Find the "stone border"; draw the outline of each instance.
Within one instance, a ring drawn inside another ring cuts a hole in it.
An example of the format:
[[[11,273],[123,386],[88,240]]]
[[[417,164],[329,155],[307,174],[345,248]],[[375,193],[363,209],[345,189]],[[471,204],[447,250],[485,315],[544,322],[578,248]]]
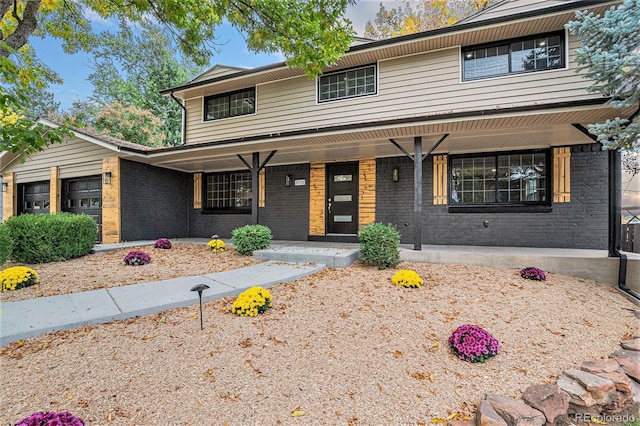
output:
[[[543,384],[530,386],[522,395],[520,400],[494,394],[487,394],[480,402],[476,411],[475,425],[480,426],[536,426],[574,423],[626,423],[632,421],[639,416],[640,398],[640,327],[631,340],[622,341],[619,348],[606,359],[590,360],[582,362],[579,369],[568,368],[557,380],[556,385]],[[473,426],[473,421],[452,420],[447,422],[449,426]],[[640,319],[640,311],[635,311],[636,317]],[[629,410],[636,407],[635,413]]]

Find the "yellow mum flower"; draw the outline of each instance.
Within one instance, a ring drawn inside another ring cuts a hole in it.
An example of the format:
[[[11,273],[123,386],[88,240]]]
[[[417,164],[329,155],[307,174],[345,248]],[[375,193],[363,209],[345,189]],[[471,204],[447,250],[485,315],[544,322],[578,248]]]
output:
[[[234,314],[246,316],[256,316],[266,311],[272,305],[271,301],[272,297],[269,291],[259,286],[254,286],[240,294],[232,306],[232,311]]]
[[[19,266],[8,268],[0,272],[0,292],[10,291],[30,286],[39,283],[37,272],[27,267]]]
[[[412,288],[420,288],[423,283],[422,279],[415,271],[411,270],[400,270],[393,276],[391,280],[394,285],[403,287]]]

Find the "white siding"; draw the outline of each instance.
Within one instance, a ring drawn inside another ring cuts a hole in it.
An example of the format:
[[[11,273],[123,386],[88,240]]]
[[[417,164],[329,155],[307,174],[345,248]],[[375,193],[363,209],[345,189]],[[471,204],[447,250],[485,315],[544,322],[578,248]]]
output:
[[[484,11],[463,21],[464,23],[473,22],[477,22],[521,13],[546,8],[552,7],[564,4],[576,2],[576,0],[506,0]]]
[[[216,65],[199,76],[195,78],[192,82],[196,82],[223,76],[237,73],[246,70],[242,68],[232,67],[221,65]]]
[[[115,152],[83,140],[76,138],[59,144],[51,145],[43,151],[35,153],[28,157],[23,164],[17,160],[3,172],[16,172],[16,183],[24,183],[50,179],[50,167],[59,166],[60,178],[64,178],[97,175],[102,173],[102,159],[117,155]]]
[[[575,73],[574,50],[576,46],[576,38],[570,37],[570,68],[462,82],[460,72],[460,51],[458,47],[383,61],[378,64],[379,82],[377,95],[316,104],[316,82],[303,77],[288,79],[257,86],[257,114],[204,122],[202,118],[202,97],[187,100],[187,143],[191,144],[310,129],[419,116],[533,105],[588,99],[594,97],[586,92],[589,82]]]

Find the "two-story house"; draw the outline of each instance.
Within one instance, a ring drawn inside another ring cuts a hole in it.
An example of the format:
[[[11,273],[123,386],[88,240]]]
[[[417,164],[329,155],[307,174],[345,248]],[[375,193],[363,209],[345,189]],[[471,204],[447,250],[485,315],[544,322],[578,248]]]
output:
[[[151,149],[79,130],[75,138],[33,155],[22,164],[7,152],[0,157],[3,185],[4,217],[29,212],[68,211],[92,213],[100,225],[103,242],[171,237],[229,237],[232,229],[252,222],[269,226],[276,240],[356,241],[357,232],[365,223],[378,222],[397,224],[403,243],[444,245],[511,246],[607,249],[610,242],[610,157],[585,131],[587,124],[632,114],[632,110],[615,110],[606,105],[606,98],[586,92],[590,82],[578,74],[574,55],[579,42],[563,26],[584,8],[601,14],[619,1],[505,0],[453,26],[380,41],[358,40],[338,63],[313,80],[281,63],[247,70],[217,65],[187,84],[163,91],[183,106],[183,146]]]

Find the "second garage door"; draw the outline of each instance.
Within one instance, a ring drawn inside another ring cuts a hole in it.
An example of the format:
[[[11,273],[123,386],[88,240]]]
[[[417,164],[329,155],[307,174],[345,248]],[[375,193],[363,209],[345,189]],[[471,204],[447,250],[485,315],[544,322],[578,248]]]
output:
[[[100,175],[90,177],[69,179],[63,180],[63,211],[79,214],[86,214],[92,217],[96,221],[98,228],[97,240],[100,242],[102,233],[102,183]]]

